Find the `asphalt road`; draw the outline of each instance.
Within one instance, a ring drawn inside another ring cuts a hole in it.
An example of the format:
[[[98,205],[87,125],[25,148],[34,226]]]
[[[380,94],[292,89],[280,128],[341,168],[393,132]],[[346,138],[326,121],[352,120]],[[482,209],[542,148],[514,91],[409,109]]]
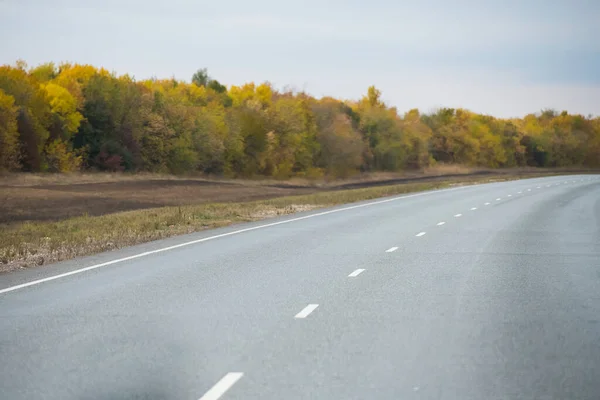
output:
[[[600,399],[600,175],[532,179],[451,189],[352,205],[169,239],[96,256],[0,276],[0,399],[453,399]]]

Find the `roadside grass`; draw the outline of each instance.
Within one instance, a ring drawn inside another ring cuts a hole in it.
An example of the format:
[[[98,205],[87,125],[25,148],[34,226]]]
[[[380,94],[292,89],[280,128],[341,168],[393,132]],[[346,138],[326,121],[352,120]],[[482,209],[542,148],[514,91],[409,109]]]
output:
[[[330,206],[414,192],[445,188],[452,186],[518,179],[518,175],[503,175],[483,178],[458,178],[432,182],[411,183],[346,190],[336,190],[303,195],[291,196],[256,201],[229,203],[214,203],[163,207],[128,211],[98,216],[80,216],[57,221],[37,221],[0,225],[0,273],[20,268],[32,267],[115,249],[172,236],[244,222],[255,221],[278,216]]]

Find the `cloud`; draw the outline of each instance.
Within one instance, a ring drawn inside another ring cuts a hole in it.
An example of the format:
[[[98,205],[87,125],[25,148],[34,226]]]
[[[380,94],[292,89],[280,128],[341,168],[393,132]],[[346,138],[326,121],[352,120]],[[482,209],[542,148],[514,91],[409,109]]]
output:
[[[419,1],[371,0],[367,3],[357,0],[308,0],[290,3],[277,0],[232,0],[219,2],[190,0],[105,0],[100,2],[87,0],[0,0],[0,34],[11,39],[0,43],[0,63],[12,63],[19,57],[33,64],[50,60],[92,63],[122,73],[131,73],[139,78],[173,76],[187,80],[196,69],[206,66],[217,79],[229,84],[269,80],[283,86],[307,87],[309,91],[342,97],[359,97],[374,82],[400,107],[432,107],[436,105],[463,106],[479,111],[508,115],[539,110],[544,107],[557,107],[586,113],[599,111],[597,92],[600,76],[600,2],[591,0],[552,1],[540,0],[519,1],[425,0]]]

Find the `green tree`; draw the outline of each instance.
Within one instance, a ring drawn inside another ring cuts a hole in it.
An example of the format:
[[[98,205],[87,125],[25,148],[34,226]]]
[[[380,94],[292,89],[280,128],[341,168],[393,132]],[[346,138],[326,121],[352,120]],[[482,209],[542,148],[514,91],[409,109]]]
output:
[[[30,70],[29,73],[34,79],[41,83],[45,83],[50,81],[56,78],[58,74],[57,68],[54,63],[50,62],[48,63],[40,64],[40,65]]]
[[[206,68],[203,68],[194,73],[192,77],[192,81],[195,85],[203,87],[206,87],[210,81]]]

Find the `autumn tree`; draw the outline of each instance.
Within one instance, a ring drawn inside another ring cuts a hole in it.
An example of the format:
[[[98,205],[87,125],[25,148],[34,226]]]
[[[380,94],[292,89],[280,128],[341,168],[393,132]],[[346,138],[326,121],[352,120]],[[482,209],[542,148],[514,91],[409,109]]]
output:
[[[51,111],[45,93],[33,77],[27,74],[24,65],[20,64],[15,67],[5,66],[0,66],[0,87],[6,95],[12,96],[17,110],[17,129],[19,133],[20,151],[20,157],[24,169],[28,171],[40,171],[46,167],[43,157],[43,150],[49,135],[48,129],[51,119]]]
[[[14,66],[0,66],[0,169],[31,171],[73,171],[79,168],[114,171],[150,171],[175,174],[200,173],[233,176],[269,176],[285,179],[296,176],[316,178],[321,176],[346,177],[358,172],[421,169],[437,162],[496,168],[526,166],[547,167],[600,166],[600,119],[547,109],[521,118],[502,119],[461,109],[442,108],[426,115],[415,109],[402,114],[383,101],[381,91],[372,85],[358,101],[344,101],[328,97],[317,99],[304,92],[278,91],[269,82],[227,86],[210,77],[205,69],[197,70],[190,83],[173,78],[138,81],[129,75],[118,75],[90,65],[47,63],[31,68],[19,60]]]
[[[20,167],[19,158],[19,134],[17,128],[17,108],[14,103],[14,98],[0,89],[0,170],[16,170]]]
[[[320,147],[320,152],[317,165],[325,170],[329,175],[340,178],[347,177],[357,172],[362,164],[363,142],[361,135],[355,128],[350,117],[346,114],[342,112],[343,105],[336,100],[327,98],[315,104],[313,110],[315,114],[318,128],[318,132],[317,136]]]

